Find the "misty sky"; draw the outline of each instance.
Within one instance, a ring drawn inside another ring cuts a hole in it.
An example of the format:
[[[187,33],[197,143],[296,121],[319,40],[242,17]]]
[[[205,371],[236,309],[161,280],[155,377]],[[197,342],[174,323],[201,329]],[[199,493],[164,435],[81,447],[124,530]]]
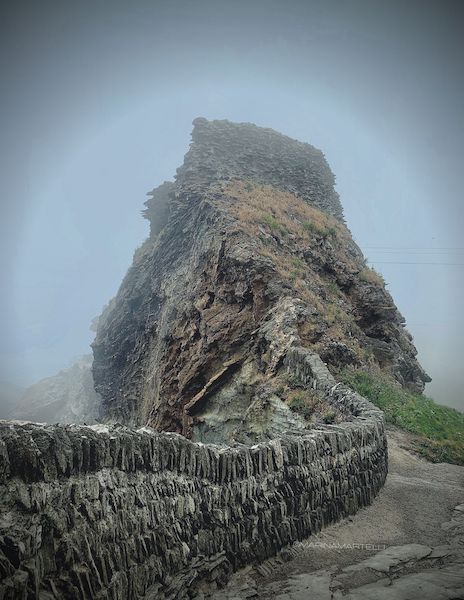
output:
[[[1,114],[1,314],[0,379],[27,384],[69,365],[76,356],[88,352],[93,335],[89,323],[116,292],[134,252],[148,234],[148,223],[140,215],[147,192],[174,174],[188,148],[192,120],[198,116],[245,121],[272,128],[322,149],[334,171],[348,226],[368,259],[383,274],[415,340],[421,362],[434,380],[426,390],[439,401],[464,409],[461,382],[463,316],[464,220],[462,197],[464,121],[463,2],[387,1],[204,2],[111,1],[45,2],[19,2],[0,9]]]

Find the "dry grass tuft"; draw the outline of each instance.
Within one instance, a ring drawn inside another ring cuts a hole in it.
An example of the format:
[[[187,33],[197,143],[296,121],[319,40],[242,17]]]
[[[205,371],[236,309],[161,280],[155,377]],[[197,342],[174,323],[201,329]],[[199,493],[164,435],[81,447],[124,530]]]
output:
[[[345,225],[332,216],[310,205],[300,198],[271,186],[243,181],[232,181],[223,190],[227,202],[226,209],[236,220],[237,229],[250,235],[258,244],[258,252],[272,261],[276,273],[280,279],[288,284],[312,311],[306,323],[300,324],[299,331],[302,341],[318,351],[327,343],[327,339],[343,341],[363,360],[361,344],[352,334],[357,328],[354,317],[351,313],[350,302],[345,293],[337,284],[332,271],[324,268],[324,261],[342,265],[345,269],[354,273],[360,272],[372,283],[383,285],[381,277],[373,270],[366,268],[361,255],[352,251],[353,243],[350,232]]]
[[[268,185],[251,184],[250,182],[233,181],[223,191],[236,202],[231,206],[231,212],[244,224],[257,227],[261,225],[271,232],[287,233],[292,234],[303,240],[310,240],[316,237],[344,237],[347,233],[346,227],[332,216],[311,206],[301,199],[291,194]]]
[[[385,286],[385,281],[382,275],[374,269],[369,267],[365,267],[359,274],[359,279],[367,283],[371,283],[371,284],[383,287]]]

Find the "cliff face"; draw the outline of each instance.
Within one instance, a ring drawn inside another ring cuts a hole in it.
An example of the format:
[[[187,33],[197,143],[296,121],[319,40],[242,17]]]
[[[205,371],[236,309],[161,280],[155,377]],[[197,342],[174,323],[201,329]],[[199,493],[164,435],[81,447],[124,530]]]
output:
[[[398,314],[378,275],[368,270],[343,221],[331,173],[319,150],[255,126],[200,120],[195,123],[193,144],[174,183],[165,183],[152,193],[144,212],[151,222],[151,236],[137,252],[118,293],[98,320],[94,351],[93,372],[96,389],[102,395],[104,418],[118,423],[92,426],[0,422],[0,598],[179,598],[193,597],[196,588],[222,586],[234,569],[271,556],[286,545],[303,538],[371,503],[387,476],[387,444],[382,411],[335,379],[339,367],[352,364],[387,370],[403,384],[421,387],[425,375],[415,360],[415,351]]]
[[[252,441],[289,428],[305,428],[327,417],[322,400],[302,394],[298,381],[289,380],[282,367],[292,346],[305,347],[318,354],[336,377],[338,370],[349,365],[385,370],[402,385],[421,391],[428,378],[415,358],[416,351],[399,313],[381,278],[369,268],[344,223],[333,176],[322,153],[311,146],[254,125],[196,119],[191,146],[174,182],[165,183],[151,193],[145,213],[151,224],[151,236],[137,252],[118,293],[99,320],[95,342],[93,370],[96,389],[101,395],[106,419],[137,425],[148,424],[156,429],[175,431],[202,441]]]
[[[55,423],[94,423],[98,420],[101,400],[94,388],[92,369],[92,355],[87,355],[82,357],[70,367],[62,370],[54,376],[45,378],[27,388],[23,393],[21,397],[7,415],[9,419],[15,419],[29,421]]]

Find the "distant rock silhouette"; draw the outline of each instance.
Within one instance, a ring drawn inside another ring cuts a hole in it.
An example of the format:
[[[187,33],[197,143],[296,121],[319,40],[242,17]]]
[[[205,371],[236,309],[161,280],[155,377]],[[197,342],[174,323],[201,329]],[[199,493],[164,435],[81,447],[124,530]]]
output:
[[[81,423],[86,422],[95,423],[99,416],[100,408],[100,396],[95,392],[91,367],[92,363],[92,355],[87,355],[82,357],[70,367],[62,370],[54,376],[45,378],[27,388],[5,418],[31,421],[53,423]]]

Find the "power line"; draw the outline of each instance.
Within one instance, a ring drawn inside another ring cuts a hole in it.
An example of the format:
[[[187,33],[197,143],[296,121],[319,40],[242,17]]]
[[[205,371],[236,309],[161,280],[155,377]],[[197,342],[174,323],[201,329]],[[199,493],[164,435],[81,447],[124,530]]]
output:
[[[423,327],[421,326],[428,327],[448,327],[455,326],[455,324],[449,323],[417,323],[407,322],[407,326],[410,327]]]
[[[427,250],[423,249],[419,250],[378,250],[370,249],[375,254],[414,254],[423,255],[432,254],[445,255],[450,254],[455,252],[460,254],[461,250]]]
[[[383,261],[371,260],[376,264],[392,264],[415,265],[431,265],[444,266],[442,265],[449,266],[464,266],[464,263],[457,263],[435,262],[423,262],[389,261]]]
[[[396,250],[400,251],[405,250],[439,250],[460,251],[464,251],[464,248],[460,247],[411,247],[389,246],[376,246],[362,245],[363,248],[367,249],[392,250]]]

